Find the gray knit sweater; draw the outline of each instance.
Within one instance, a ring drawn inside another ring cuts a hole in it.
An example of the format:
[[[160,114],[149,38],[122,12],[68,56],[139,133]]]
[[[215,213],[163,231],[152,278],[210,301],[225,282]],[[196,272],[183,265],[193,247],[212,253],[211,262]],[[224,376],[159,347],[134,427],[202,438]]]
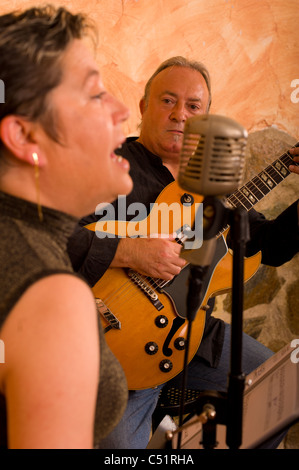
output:
[[[29,286],[38,280],[53,273],[69,273],[74,275],[66,250],[67,241],[75,226],[76,219],[68,215],[55,210],[43,207],[43,222],[39,221],[36,204],[0,192],[0,333],[0,340],[2,326],[15,304]],[[103,330],[99,321],[101,357],[100,372],[100,379],[97,406],[95,414],[95,424],[94,443],[97,448],[101,439],[107,435],[117,423],[122,415],[127,402],[127,388],[125,376],[119,363],[108,347],[104,337]],[[0,447],[7,447],[6,432],[6,419],[5,396],[0,394]]]

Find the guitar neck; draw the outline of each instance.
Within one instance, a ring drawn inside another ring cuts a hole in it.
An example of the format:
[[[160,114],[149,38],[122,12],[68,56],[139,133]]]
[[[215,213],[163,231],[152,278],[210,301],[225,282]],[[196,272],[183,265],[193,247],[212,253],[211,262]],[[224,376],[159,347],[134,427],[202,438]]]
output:
[[[293,161],[292,157],[287,151],[250,181],[229,196],[227,200],[233,207],[242,206],[248,211],[291,173],[288,168],[290,164],[299,165]],[[299,147],[299,141],[293,147]]]
[[[243,206],[248,211],[265,196],[289,175],[290,171],[288,168],[291,164],[298,165],[292,158],[292,157],[288,151],[282,155],[270,165],[265,168],[264,170],[243,186],[227,197],[228,203],[233,207]],[[146,280],[148,282],[162,288],[172,281],[165,281],[161,279],[142,276],[142,281]],[[177,243],[184,245],[178,234]],[[218,233],[218,237],[228,228],[226,227]],[[299,141],[293,147],[299,147]]]

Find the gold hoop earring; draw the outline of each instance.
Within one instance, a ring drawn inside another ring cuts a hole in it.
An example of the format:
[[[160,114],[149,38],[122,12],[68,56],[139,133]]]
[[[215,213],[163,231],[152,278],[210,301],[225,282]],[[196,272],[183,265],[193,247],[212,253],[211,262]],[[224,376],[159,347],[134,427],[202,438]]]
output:
[[[39,161],[37,153],[34,152],[32,155],[34,163],[35,180],[36,192],[37,200],[37,204],[38,214],[40,222],[44,221],[43,220],[43,216],[42,209],[40,202],[40,189],[39,170]]]

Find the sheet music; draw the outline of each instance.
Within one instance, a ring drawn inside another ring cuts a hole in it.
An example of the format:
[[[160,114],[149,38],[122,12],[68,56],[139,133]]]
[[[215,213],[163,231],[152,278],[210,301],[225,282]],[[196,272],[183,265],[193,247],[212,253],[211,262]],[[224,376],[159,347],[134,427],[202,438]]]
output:
[[[243,405],[243,432],[241,448],[247,449],[256,447],[277,433],[281,432],[299,419],[299,357],[294,356],[294,346],[290,343],[246,377]],[[190,421],[188,426],[182,431],[181,449],[201,449],[202,427],[196,414]],[[149,448],[163,448],[166,444],[165,432],[171,427],[172,431],[177,428],[173,420],[168,415],[158,428],[159,438],[149,443]],[[226,449],[226,425],[217,425],[217,449]],[[177,444],[177,435],[174,436],[171,448],[175,449]]]
[[[243,410],[243,431],[242,448],[250,448],[255,447],[272,435],[277,431],[281,431],[287,426],[299,418],[299,364],[292,361],[291,358],[292,348],[288,345],[267,361],[264,365],[257,369],[246,378],[247,385],[244,393]]]

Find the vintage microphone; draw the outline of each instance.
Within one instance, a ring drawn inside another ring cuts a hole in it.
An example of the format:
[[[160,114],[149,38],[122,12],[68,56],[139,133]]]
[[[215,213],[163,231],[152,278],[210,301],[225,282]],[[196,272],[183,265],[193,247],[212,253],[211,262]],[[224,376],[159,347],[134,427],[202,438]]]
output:
[[[207,266],[213,257],[216,243],[215,237],[225,226],[220,207],[226,204],[225,197],[240,187],[243,177],[245,158],[245,151],[247,140],[247,132],[240,124],[229,118],[218,115],[200,115],[186,120],[178,180],[179,185],[185,190],[204,196],[203,205],[203,245],[200,249],[183,251],[182,257],[195,265]]]
[[[190,269],[187,303],[188,332],[187,336],[183,374],[180,417],[178,426],[182,426],[184,395],[187,381],[188,349],[192,323],[200,306],[200,293],[204,278],[215,254],[217,240],[216,236],[231,220],[231,209],[228,205],[225,197],[240,187],[242,182],[245,160],[245,152],[248,134],[246,130],[237,122],[229,118],[218,115],[207,114],[195,116],[187,120],[185,125],[178,180],[179,185],[185,190],[204,196],[203,203],[203,242],[200,248],[182,250],[181,256],[191,264]],[[231,376],[242,376],[240,369],[240,333],[238,333],[237,346],[239,355],[237,364],[233,364],[235,351],[231,353]],[[237,261],[239,282],[236,291],[243,290],[243,252]],[[242,297],[233,303],[239,312],[243,299]],[[237,395],[243,392],[237,379]],[[236,393],[233,393],[233,401],[237,399]],[[234,214],[235,219],[240,220],[239,215]],[[178,447],[179,449],[181,437],[179,433]],[[231,447],[239,447],[233,443]],[[241,426],[238,412],[239,427]],[[241,404],[239,399],[237,405]]]

